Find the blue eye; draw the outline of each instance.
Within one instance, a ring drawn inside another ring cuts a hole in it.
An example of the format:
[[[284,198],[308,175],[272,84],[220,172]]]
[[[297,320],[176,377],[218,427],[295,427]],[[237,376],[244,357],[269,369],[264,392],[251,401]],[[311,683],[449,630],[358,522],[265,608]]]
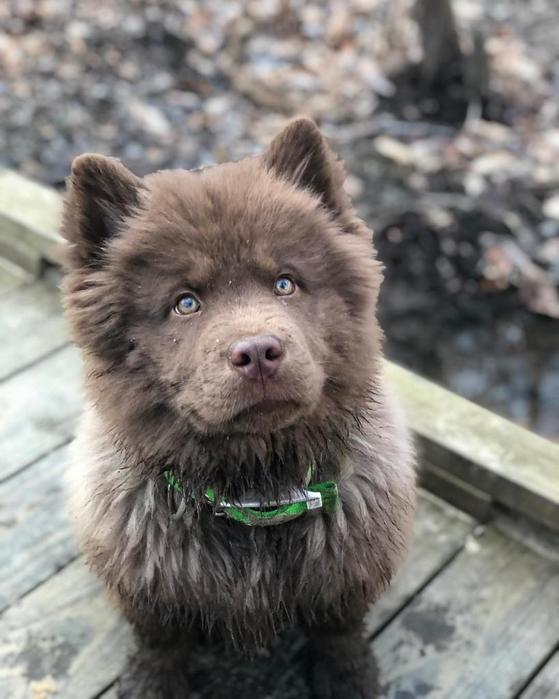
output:
[[[274,286],[274,293],[281,296],[285,296],[290,295],[294,293],[296,288],[295,282],[288,276],[281,276],[276,279]]]
[[[189,315],[194,313],[199,310],[201,305],[197,298],[191,293],[185,293],[178,298],[175,304],[174,309],[177,314],[182,315]]]

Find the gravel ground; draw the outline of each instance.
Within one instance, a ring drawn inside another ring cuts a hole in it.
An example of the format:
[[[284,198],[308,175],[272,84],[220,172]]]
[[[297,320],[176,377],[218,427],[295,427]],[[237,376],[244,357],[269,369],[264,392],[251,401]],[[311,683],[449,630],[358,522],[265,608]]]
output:
[[[239,158],[257,151],[290,115],[303,112],[314,116],[343,156],[351,173],[347,185],[364,216],[375,229],[377,245],[388,272],[380,304],[389,355],[460,392],[551,437],[558,438],[559,362],[556,349],[559,332],[559,12],[552,0],[454,0],[463,47],[471,46],[475,30],[481,30],[490,62],[492,99],[498,110],[500,123],[483,120],[470,108],[466,124],[436,122],[436,99],[418,93],[407,69],[422,59],[411,0],[296,1],[176,0],[121,0],[114,2],[55,0],[4,0],[0,7],[0,163],[61,188],[73,156],[88,150],[117,156],[139,174],[166,167],[194,167]]]

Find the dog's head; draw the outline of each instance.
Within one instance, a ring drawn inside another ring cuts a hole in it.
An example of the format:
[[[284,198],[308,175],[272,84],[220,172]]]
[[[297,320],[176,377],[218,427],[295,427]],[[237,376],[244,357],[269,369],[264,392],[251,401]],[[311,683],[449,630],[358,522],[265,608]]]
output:
[[[86,359],[89,392],[107,426],[123,439],[132,438],[145,454],[169,452],[189,435],[229,440],[251,435],[253,442],[296,426],[325,431],[325,425],[343,421],[364,403],[378,349],[378,332],[374,317],[380,274],[371,244],[371,234],[355,214],[343,190],[343,171],[314,123],[304,118],[292,121],[260,156],[199,171],[163,171],[139,179],[114,159],[93,155],[80,156],[73,164],[65,210],[64,234],[69,243],[66,303],[74,337]]]

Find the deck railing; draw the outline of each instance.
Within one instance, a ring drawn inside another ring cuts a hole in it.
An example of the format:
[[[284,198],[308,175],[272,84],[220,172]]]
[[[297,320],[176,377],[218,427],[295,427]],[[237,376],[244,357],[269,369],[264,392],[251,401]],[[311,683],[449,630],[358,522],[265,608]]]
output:
[[[387,360],[386,371],[397,390],[417,439],[421,468],[420,477],[424,486],[483,521],[499,508],[510,509],[559,532],[559,446]],[[10,170],[0,171],[0,262],[16,267],[31,278],[39,277],[47,265],[59,265],[63,242],[57,232],[61,210],[61,195],[54,190],[38,184]]]

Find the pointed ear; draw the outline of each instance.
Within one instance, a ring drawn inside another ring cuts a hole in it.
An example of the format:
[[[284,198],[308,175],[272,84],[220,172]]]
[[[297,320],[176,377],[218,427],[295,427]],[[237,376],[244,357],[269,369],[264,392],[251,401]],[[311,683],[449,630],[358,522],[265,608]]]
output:
[[[70,254],[71,262],[78,265],[99,265],[106,242],[117,234],[123,219],[139,205],[142,181],[132,173],[116,159],[94,154],[85,154],[78,157],[73,161],[65,203],[63,219],[63,236],[73,245]]]
[[[349,206],[349,200],[343,189],[345,174],[343,166],[337,159],[314,122],[306,117],[299,117],[290,122],[274,139],[263,156],[264,165],[278,176],[285,179],[298,186],[309,190],[320,198],[325,206],[337,214]]]

